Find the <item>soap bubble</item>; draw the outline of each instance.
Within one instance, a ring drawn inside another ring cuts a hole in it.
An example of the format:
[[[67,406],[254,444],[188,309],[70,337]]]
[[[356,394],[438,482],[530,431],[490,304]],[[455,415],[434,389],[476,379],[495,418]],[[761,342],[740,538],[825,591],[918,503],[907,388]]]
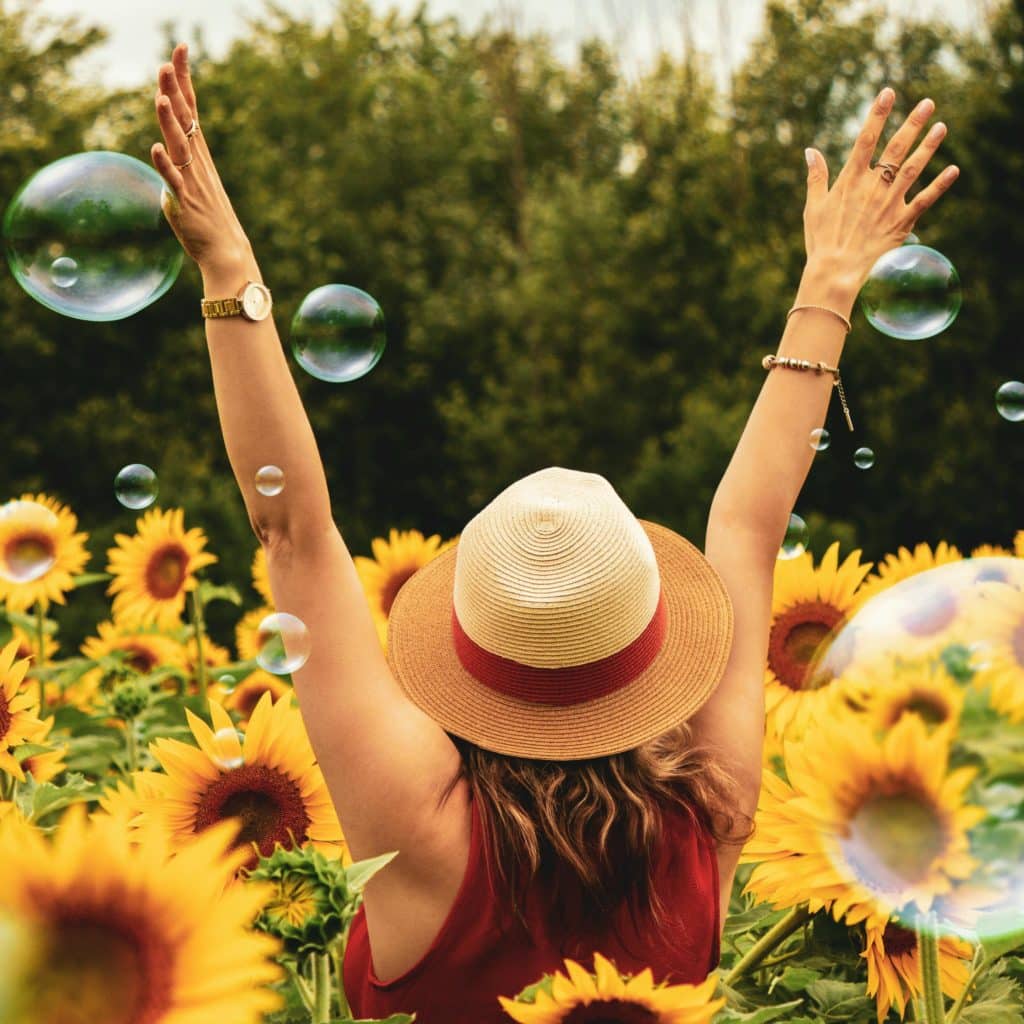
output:
[[[264,496],[276,496],[282,492],[284,485],[284,473],[279,467],[272,465],[265,465],[258,470],[255,475],[255,486],[257,491]]]
[[[1024,786],[1019,785],[1024,757],[1024,560],[1003,556],[959,560],[913,575],[876,594],[836,627],[818,649],[807,674],[817,708],[798,728],[794,717],[781,736],[786,745],[855,737],[845,750],[834,752],[843,761],[824,770],[814,785],[830,789],[829,825],[819,818],[821,846],[838,877],[834,886],[848,884],[863,890],[879,910],[910,926],[976,941],[996,941],[1024,930]]]
[[[777,557],[782,560],[786,560],[798,557],[805,552],[808,538],[808,530],[806,522],[798,515],[794,513],[789,516],[787,529]]]
[[[22,187],[7,208],[2,225],[7,259],[16,279],[33,298],[54,311],[83,321],[110,321],[126,318],[154,302],[174,284],[184,256],[162,213],[163,180],[151,167],[127,155],[97,150],[65,157],[40,169]]]
[[[230,771],[241,768],[244,763],[242,748],[244,738],[235,728],[223,728],[213,733],[213,762],[223,770]]]
[[[124,507],[134,510],[140,510],[148,507],[156,500],[158,493],[158,485],[156,473],[145,464],[130,464],[123,467],[116,475],[114,484],[115,496]]]
[[[331,284],[317,288],[305,297],[293,319],[291,327],[292,351],[300,366],[315,378],[332,383],[353,381],[367,374],[379,361],[386,343],[386,337],[383,313],[375,299],[360,289],[345,285]]]
[[[875,453],[870,447],[858,447],[853,454],[853,461],[856,467],[863,470],[869,469],[873,467],[875,463]]]
[[[951,263],[943,254],[929,247],[911,243],[896,247],[883,254],[872,268],[860,294],[861,305],[869,322],[882,333],[894,338],[920,340],[936,335],[953,323],[960,309],[962,298],[959,276]]]
[[[286,675],[296,671],[304,665],[310,653],[311,641],[307,627],[299,618],[288,613],[278,612],[266,616],[260,623],[258,629],[259,650],[255,659],[262,669],[276,675]]]
[[[7,538],[0,553],[0,577],[11,583],[19,584],[30,583],[43,577],[56,563],[59,520],[55,513],[44,505],[28,500],[11,500],[0,507],[0,518],[7,529]]]
[[[217,683],[221,688],[223,695],[228,696],[232,694],[236,686],[236,681],[234,676],[229,673],[221,674],[217,679]]]
[[[829,448],[831,440],[830,432],[824,428],[818,428],[811,431],[809,438],[810,447],[817,451],[823,451]]]
[[[1016,381],[1007,381],[997,389],[995,399],[996,407],[1000,415],[1005,419],[1012,422],[1019,422],[1024,420],[1024,382]]]

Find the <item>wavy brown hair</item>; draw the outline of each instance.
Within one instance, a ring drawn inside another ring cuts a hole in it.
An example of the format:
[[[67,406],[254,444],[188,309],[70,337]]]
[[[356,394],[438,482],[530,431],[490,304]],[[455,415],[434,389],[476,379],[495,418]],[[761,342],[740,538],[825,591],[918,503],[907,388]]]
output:
[[[520,922],[527,889],[538,874],[553,878],[567,874],[582,887],[584,918],[565,924],[587,929],[624,904],[661,927],[665,911],[650,883],[652,865],[662,837],[663,810],[674,805],[703,825],[718,842],[741,843],[752,834],[752,819],[736,810],[737,787],[733,777],[709,751],[691,746],[691,729],[685,724],[647,744],[618,754],[582,760],[556,761],[521,758],[493,753],[452,735],[462,757],[462,767],[448,785],[441,800],[448,798],[461,778],[466,780],[480,813],[492,872],[509,893],[510,904]],[[552,909],[560,906],[561,900],[552,899]]]

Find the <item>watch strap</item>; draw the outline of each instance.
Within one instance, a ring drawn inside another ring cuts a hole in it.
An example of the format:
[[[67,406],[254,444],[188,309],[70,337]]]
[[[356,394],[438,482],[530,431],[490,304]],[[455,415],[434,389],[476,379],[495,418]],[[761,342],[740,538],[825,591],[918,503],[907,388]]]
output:
[[[241,315],[243,307],[240,297],[230,297],[222,299],[209,299],[205,298],[201,300],[201,310],[203,318],[215,318],[232,317]]]

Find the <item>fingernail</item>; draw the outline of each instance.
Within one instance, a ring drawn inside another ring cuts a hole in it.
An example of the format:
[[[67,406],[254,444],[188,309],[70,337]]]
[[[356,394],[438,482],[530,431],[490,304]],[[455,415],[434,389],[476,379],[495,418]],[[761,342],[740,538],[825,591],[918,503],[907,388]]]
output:
[[[937,139],[943,136],[946,131],[946,125],[942,122],[937,122],[930,130],[928,134],[929,139]]]
[[[881,106],[886,107],[890,106],[893,102],[895,97],[894,91],[891,87],[887,87],[883,88],[878,97],[878,101]]]
[[[959,176],[959,169],[955,166],[950,166],[942,173],[947,180],[952,180]]]
[[[809,148],[805,148],[804,152],[806,161],[809,168],[813,167],[815,164],[815,153],[813,149]]]
[[[915,109],[914,113],[920,116],[925,117],[930,116],[935,108],[935,104],[930,98],[926,98],[919,103]]]

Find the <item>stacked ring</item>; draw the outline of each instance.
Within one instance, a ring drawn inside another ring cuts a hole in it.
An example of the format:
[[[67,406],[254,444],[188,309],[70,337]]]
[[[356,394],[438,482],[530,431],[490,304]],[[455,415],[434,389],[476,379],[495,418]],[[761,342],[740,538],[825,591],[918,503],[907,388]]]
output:
[[[189,157],[185,162],[181,164],[174,164],[174,166],[180,170],[186,168],[190,166],[194,159],[194,155],[191,151]]]
[[[882,179],[885,183],[890,184],[895,180],[897,170],[899,165],[886,162],[880,163],[876,164],[876,168],[881,169],[881,175]]]
[[[199,131],[199,124],[197,119],[193,118],[191,124],[185,134],[186,139],[191,140]]]

